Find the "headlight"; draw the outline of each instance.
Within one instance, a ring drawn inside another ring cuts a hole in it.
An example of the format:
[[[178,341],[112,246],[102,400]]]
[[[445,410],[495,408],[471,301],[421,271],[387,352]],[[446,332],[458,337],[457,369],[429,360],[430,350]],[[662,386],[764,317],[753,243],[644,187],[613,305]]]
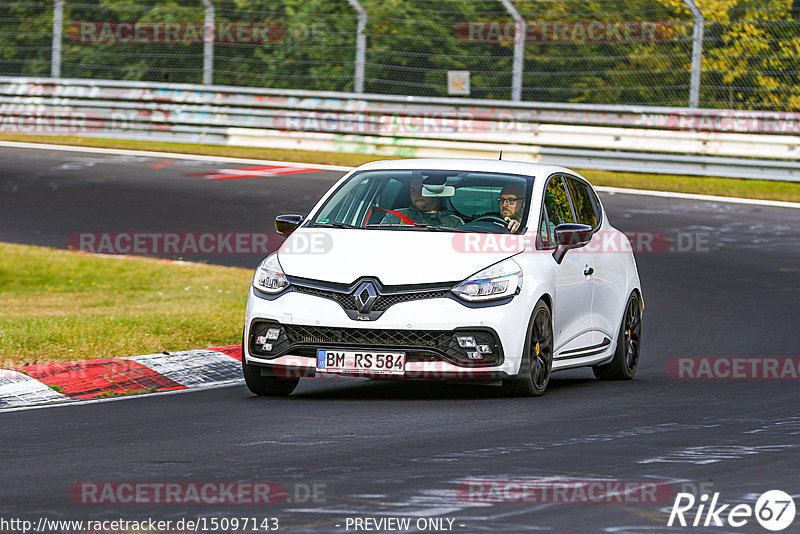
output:
[[[287,280],[284,273],[278,261],[277,253],[273,253],[262,261],[256,270],[252,284],[254,288],[266,293],[275,294],[280,292],[290,285]]]
[[[451,291],[461,299],[469,301],[485,301],[513,296],[522,285],[523,276],[520,266],[512,259],[508,259],[485,269],[479,272],[452,288]]]

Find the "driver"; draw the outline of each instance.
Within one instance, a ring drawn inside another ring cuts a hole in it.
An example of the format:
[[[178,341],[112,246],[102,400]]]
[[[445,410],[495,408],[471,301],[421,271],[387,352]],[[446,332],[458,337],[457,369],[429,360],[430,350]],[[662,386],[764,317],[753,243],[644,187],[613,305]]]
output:
[[[513,183],[508,183],[502,189],[498,199],[500,216],[506,221],[508,230],[513,233],[519,230],[524,213],[525,197],[524,188],[521,184]]]
[[[439,226],[454,228],[458,227],[464,224],[463,220],[452,212],[441,207],[441,198],[437,197],[426,197],[422,195],[422,177],[416,176],[412,178],[410,186],[410,196],[413,207],[407,208],[402,208],[395,211],[404,215],[416,223],[422,223]],[[406,222],[392,213],[387,213],[382,220],[380,224],[400,224]]]

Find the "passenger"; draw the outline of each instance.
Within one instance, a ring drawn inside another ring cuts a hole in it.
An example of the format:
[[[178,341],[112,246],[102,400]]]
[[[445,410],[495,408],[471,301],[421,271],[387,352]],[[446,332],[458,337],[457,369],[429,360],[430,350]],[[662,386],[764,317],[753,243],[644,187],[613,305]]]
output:
[[[409,208],[404,208],[393,210],[403,215],[415,223],[421,223],[452,228],[458,227],[464,224],[463,220],[452,212],[441,207],[441,198],[437,197],[427,197],[422,195],[422,178],[415,176],[412,180],[410,187],[410,196],[413,206]],[[396,224],[409,223],[392,213],[387,213],[380,224]]]

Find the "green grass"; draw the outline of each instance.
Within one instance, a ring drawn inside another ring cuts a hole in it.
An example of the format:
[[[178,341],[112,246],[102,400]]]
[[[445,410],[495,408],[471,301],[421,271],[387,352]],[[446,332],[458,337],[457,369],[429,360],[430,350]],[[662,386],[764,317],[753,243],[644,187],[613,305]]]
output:
[[[130,140],[87,137],[13,134],[0,133],[0,140],[50,144],[59,144],[79,146],[172,152],[176,153],[245,158],[349,166],[357,166],[370,161],[400,158],[388,156],[373,156],[358,154],[282,149],[273,149],[249,147],[235,147],[229,146]]]
[[[236,344],[240,342],[248,286],[253,272],[247,269],[195,264],[177,264],[139,257],[100,257],[66,251],[0,242],[0,369],[46,362],[119,357]]]
[[[127,389],[122,392],[114,391],[108,391],[100,393],[95,396],[97,398],[108,398],[121,396],[138,395],[157,392],[159,390],[154,387],[153,388],[143,389]]]
[[[627,173],[597,170],[580,170],[579,172],[596,185],[619,187],[624,188],[682,192],[687,193],[796,202],[800,202],[800,183],[768,180],[743,179],[635,173]]]
[[[330,152],[207,145],[60,136],[34,136],[18,134],[0,134],[0,140],[42,143],[65,144],[82,146],[174,152],[179,153],[222,156],[349,166],[354,166],[381,159],[398,159],[393,157]],[[595,185],[739,197],[800,202],[800,183],[769,180],[761,180],[665,175],[593,170],[579,171]]]

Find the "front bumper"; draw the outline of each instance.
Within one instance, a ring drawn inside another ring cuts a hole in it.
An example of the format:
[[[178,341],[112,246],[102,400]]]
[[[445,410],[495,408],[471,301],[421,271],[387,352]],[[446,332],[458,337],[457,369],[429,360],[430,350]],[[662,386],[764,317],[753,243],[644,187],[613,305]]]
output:
[[[484,380],[510,377],[518,372],[529,312],[519,295],[504,304],[483,307],[467,306],[452,298],[434,298],[393,304],[377,320],[366,322],[352,320],[338,302],[299,292],[287,292],[277,298],[262,299],[251,286],[247,307],[243,356],[248,364],[262,366],[262,374],[284,375],[288,377],[316,376],[316,349],[378,349],[404,351],[407,355],[404,378]],[[474,336],[479,343],[492,346],[492,356],[480,362],[467,358],[465,349],[460,349],[455,340],[455,334]],[[280,328],[280,338],[273,341],[271,350],[265,351],[254,341],[270,328]]]

